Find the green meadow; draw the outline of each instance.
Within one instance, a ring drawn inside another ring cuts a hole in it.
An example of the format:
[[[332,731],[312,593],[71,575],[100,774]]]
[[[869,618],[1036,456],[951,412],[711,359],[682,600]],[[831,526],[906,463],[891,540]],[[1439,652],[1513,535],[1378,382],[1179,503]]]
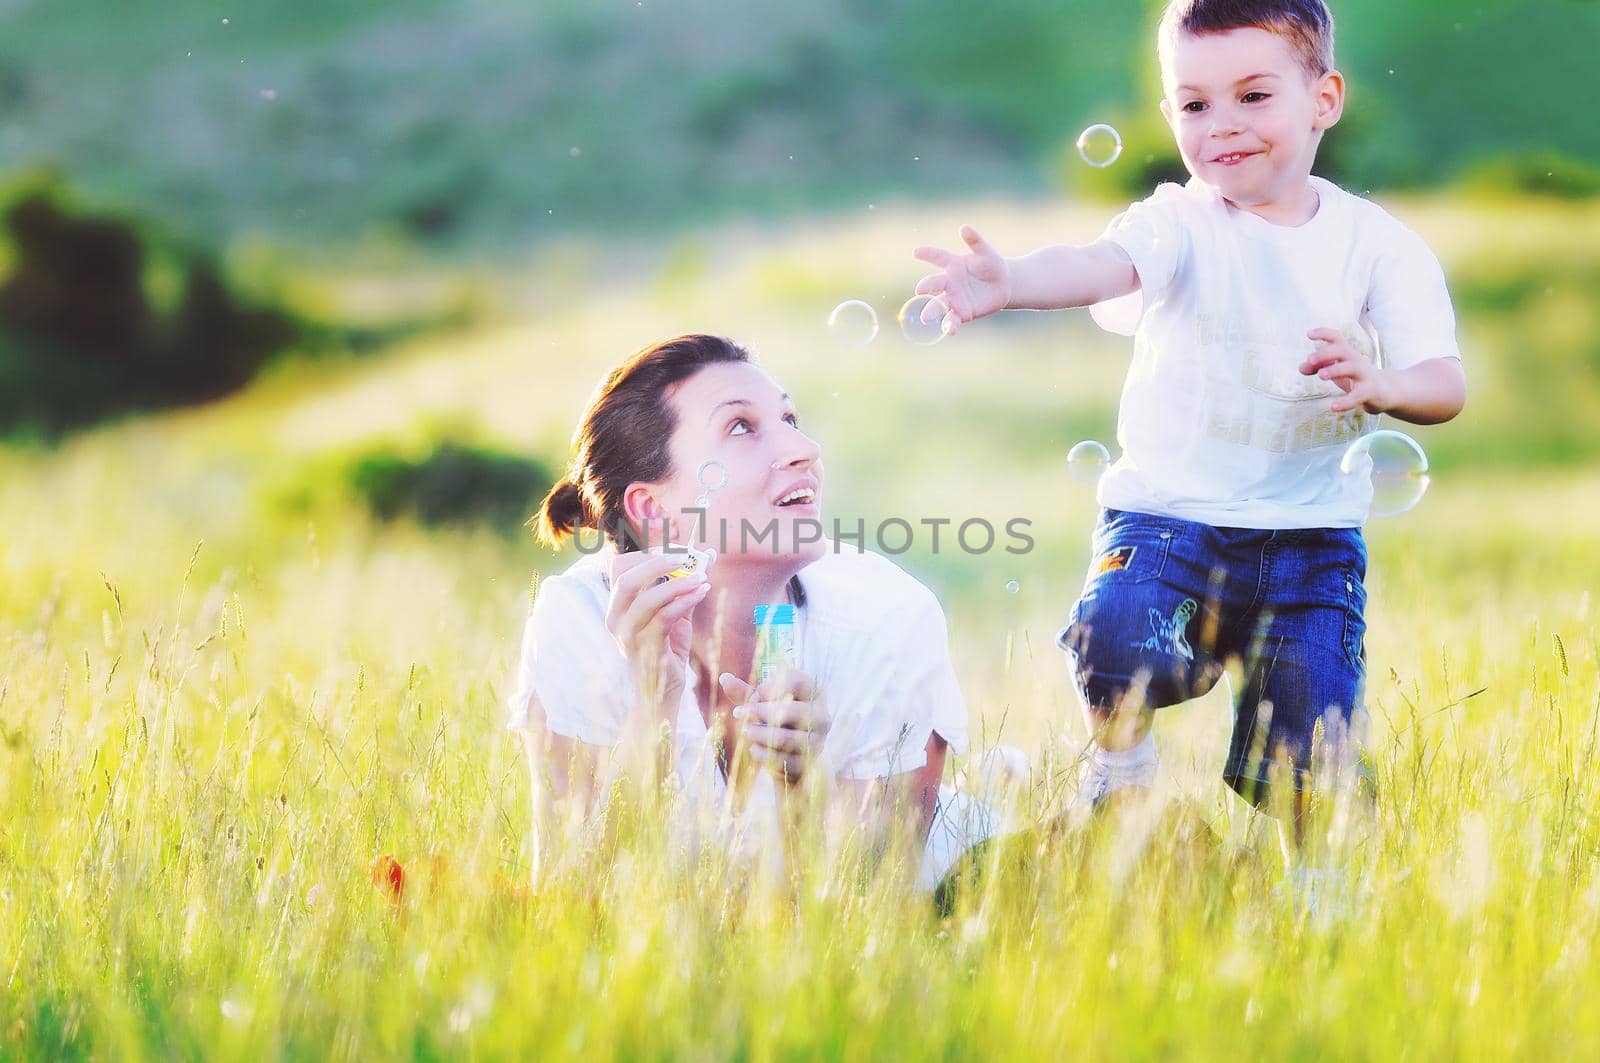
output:
[[[1093,834],[1004,852],[950,913],[812,854],[783,891],[757,889],[716,860],[675,868],[648,810],[623,815],[611,851],[574,853],[550,880],[529,888],[527,767],[501,707],[534,579],[567,565],[510,521],[430,522],[376,510],[348,471],[362,453],[423,458],[445,443],[523,458],[556,472],[584,400],[605,369],[639,345],[683,331],[720,331],[746,342],[790,392],[825,453],[829,518],[1028,518],[1038,547],[1027,556],[913,548],[901,561],[941,594],[979,745],[1019,745],[1035,766],[1018,814],[1026,825],[1060,810],[1081,729],[1053,639],[1080,586],[1095,503],[1064,463],[1078,439],[1110,443],[1127,346],[1077,313],[1005,315],[929,348],[905,342],[893,317],[921,270],[909,250],[973,220],[1003,249],[1095,236],[1109,211],[1039,199],[900,204],[620,242],[570,235],[495,271],[445,264],[359,271],[307,266],[284,283],[347,317],[466,297],[471,321],[356,358],[283,358],[230,398],[0,450],[0,1057],[28,1058],[517,1056],[754,1058],[1019,1055],[1313,1058],[1571,1056],[1600,1044],[1600,762],[1600,338],[1600,207],[1583,201],[1435,196],[1383,200],[1441,253],[1454,290],[1472,397],[1457,422],[1413,431],[1432,457],[1433,487],[1414,512],[1370,522],[1369,696],[1379,791],[1373,836],[1343,856],[1356,899],[1342,918],[1310,919],[1288,899],[1270,830],[1216,779],[1230,720],[1224,689],[1161,717],[1167,808],[1115,846]],[[824,322],[844,298],[873,302],[883,329],[866,348],[839,347]],[[398,900],[380,864],[386,854],[406,870]]]

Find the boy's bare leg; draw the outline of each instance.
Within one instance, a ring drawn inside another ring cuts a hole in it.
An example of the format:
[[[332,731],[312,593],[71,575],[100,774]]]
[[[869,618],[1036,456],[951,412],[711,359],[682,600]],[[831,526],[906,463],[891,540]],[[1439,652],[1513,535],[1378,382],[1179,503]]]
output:
[[[1273,800],[1279,847],[1295,906],[1312,918],[1333,918],[1346,914],[1353,904],[1351,864],[1370,851],[1377,829],[1375,790],[1359,756],[1363,736],[1352,734],[1347,726],[1339,726],[1336,734],[1325,738],[1308,775],[1290,784],[1291,772]]]
[[[1158,765],[1158,758],[1152,733],[1153,713],[1147,706],[1144,682],[1138,682],[1128,689],[1113,708],[1084,705],[1085,720],[1090,736],[1090,745],[1085,753],[1079,791],[1073,802],[1074,810],[1081,815],[1093,810],[1136,802],[1152,791]]]

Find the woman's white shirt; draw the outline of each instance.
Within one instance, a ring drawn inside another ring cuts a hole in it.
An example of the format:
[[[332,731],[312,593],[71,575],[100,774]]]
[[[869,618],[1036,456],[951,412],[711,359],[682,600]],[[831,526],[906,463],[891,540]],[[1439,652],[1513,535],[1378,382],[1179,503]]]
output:
[[[799,572],[805,604],[796,611],[799,667],[813,679],[832,720],[823,756],[838,777],[864,780],[913,771],[925,765],[927,739],[936,731],[957,755],[968,750],[967,710],[950,657],[945,615],[935,595],[911,575],[881,555],[830,545],[829,553]],[[606,626],[610,550],[582,558],[560,574],[542,581],[523,631],[512,693],[507,700],[511,730],[545,730],[599,747],[615,746],[636,703],[627,662]],[[740,809],[733,809],[695,693],[697,686],[691,662],[675,722],[674,752],[678,797],[673,820],[679,840],[717,844],[748,859],[781,862],[776,782],[764,772]],[[965,850],[994,829],[988,810],[942,786],[934,824],[924,850],[917,882],[930,891]],[[606,776],[622,767],[614,763],[601,768]],[[610,792],[607,777],[598,792]]]
[[[968,744],[966,707],[951,662],[944,613],[932,591],[880,554],[831,545],[828,554],[799,572],[806,603],[796,611],[799,668],[813,679],[833,722],[823,752],[839,778],[878,778],[922,768],[929,734],[937,732],[958,755]],[[609,551],[581,558],[562,573],[542,581],[523,632],[513,691],[507,702],[510,729],[542,726],[551,732],[601,747],[615,746],[636,703],[627,663],[604,623],[609,599]],[[675,758],[682,783],[721,785],[697,699],[694,669],[691,663],[675,723]],[[530,719],[536,697],[543,719]]]

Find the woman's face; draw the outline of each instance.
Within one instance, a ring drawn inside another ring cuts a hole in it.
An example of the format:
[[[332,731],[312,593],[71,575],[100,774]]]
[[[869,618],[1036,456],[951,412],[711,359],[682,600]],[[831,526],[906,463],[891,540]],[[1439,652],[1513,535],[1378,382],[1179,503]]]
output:
[[[676,544],[716,547],[722,556],[717,565],[769,561],[789,567],[819,558],[826,552],[821,517],[823,474],[819,445],[801,430],[791,399],[764,370],[746,362],[710,365],[681,383],[669,395],[678,423],[669,447],[673,471],[667,481],[649,487],[653,501],[670,520]],[[659,515],[652,530],[652,542],[659,541]],[[704,508],[704,519],[693,511]]]

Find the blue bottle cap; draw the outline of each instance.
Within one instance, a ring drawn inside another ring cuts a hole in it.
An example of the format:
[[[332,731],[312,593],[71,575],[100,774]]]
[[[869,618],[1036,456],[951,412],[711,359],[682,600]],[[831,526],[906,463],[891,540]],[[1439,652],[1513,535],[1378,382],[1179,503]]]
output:
[[[759,605],[754,608],[753,616],[754,624],[758,627],[764,627],[770,625],[791,625],[795,623],[795,607],[791,604]]]

